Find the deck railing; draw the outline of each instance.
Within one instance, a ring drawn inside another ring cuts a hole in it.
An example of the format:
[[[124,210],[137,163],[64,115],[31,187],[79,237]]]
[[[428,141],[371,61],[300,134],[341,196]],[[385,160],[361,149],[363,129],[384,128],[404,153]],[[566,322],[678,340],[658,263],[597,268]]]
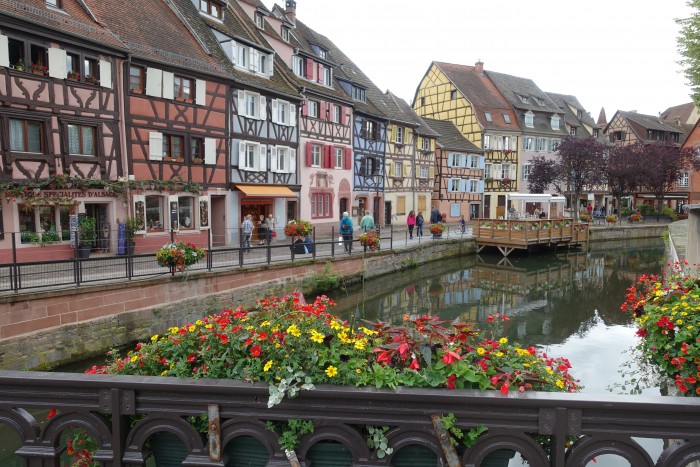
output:
[[[164,431],[175,434],[185,447],[185,466],[232,466],[239,440],[248,439],[246,454],[251,454],[251,444],[263,458],[261,465],[274,466],[291,465],[279,445],[279,434],[266,429],[266,421],[313,420],[314,432],[300,436],[295,452],[299,459],[314,467],[324,466],[317,446],[350,460],[346,465],[365,466],[410,465],[404,461],[408,452],[414,466],[417,458],[425,459],[419,465],[504,466],[508,463],[487,463],[486,459],[503,450],[516,451],[533,466],[580,467],[607,453],[626,459],[634,467],[685,467],[700,459],[700,400],[691,398],[535,393],[501,395],[495,391],[402,388],[396,391],[323,385],[268,409],[268,387],[263,384],[248,384],[240,381],[0,371],[0,431],[4,444],[15,442],[12,451],[28,466],[56,466],[62,450],[60,439],[62,431],[77,426],[91,434],[100,446],[95,458],[110,467],[143,465],[150,454],[148,439],[155,433]],[[489,428],[470,449],[451,451],[440,433],[439,415],[454,414],[458,426],[464,430],[483,425]],[[385,434],[392,453],[382,458],[368,446],[362,430],[369,425],[389,427]],[[208,413],[208,441],[186,422],[187,418]],[[655,453],[649,453],[640,439],[660,440]],[[59,414],[46,421],[46,410],[57,409]]]

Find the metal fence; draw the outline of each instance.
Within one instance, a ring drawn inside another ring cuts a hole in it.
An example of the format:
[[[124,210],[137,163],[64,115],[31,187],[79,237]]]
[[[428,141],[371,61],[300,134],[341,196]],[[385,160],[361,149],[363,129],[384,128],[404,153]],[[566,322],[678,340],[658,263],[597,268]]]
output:
[[[6,233],[10,238],[12,247],[4,256],[12,259],[0,265],[0,293],[67,287],[100,282],[111,282],[155,277],[170,274],[168,269],[159,266],[155,259],[155,254],[164,243],[182,240],[192,242],[206,249],[206,259],[188,267],[190,271],[215,270],[250,267],[311,259],[333,258],[346,255],[371,253],[357,240],[361,231],[355,229],[349,253],[345,251],[341,237],[336,227],[315,228],[310,238],[311,245],[295,243],[293,238],[285,237],[283,229],[277,229],[271,242],[260,245],[257,236],[253,236],[250,246],[242,245],[241,229],[231,229],[217,235],[211,235],[207,232],[195,232],[173,231],[160,236],[137,237],[135,249],[116,247],[117,231],[111,232],[104,237],[109,239],[93,248],[92,257],[80,258],[76,247],[72,250],[68,241],[41,245],[22,244],[20,233]],[[422,237],[415,235],[410,239],[407,229],[389,225],[376,229],[381,240],[380,251],[438,239],[426,231]],[[470,238],[471,228],[465,228],[449,225],[440,238]],[[61,255],[66,259],[26,260],[22,259],[46,256],[50,253]],[[116,254],[120,249],[122,254]]]
[[[516,452],[533,467],[584,467],[604,455],[614,455],[635,467],[690,467],[700,460],[700,400],[693,398],[624,396],[548,393],[502,394],[494,391],[401,388],[397,391],[322,385],[268,409],[268,385],[241,381],[0,371],[0,444],[29,466],[56,466],[63,450],[61,436],[65,429],[83,428],[100,446],[95,457],[103,467],[142,466],[151,454],[153,435],[160,432],[174,433],[184,451],[178,465],[203,466],[244,465],[235,461],[244,449],[247,456],[255,453],[262,458],[252,465],[280,466],[291,465],[279,443],[279,434],[267,429],[266,421],[285,421],[293,418],[314,421],[314,432],[299,437],[295,453],[307,466],[351,465],[360,466],[487,466],[505,467]],[[488,429],[469,449],[452,450],[439,416],[453,414],[457,427],[465,431],[483,425]],[[365,428],[369,426],[386,427],[386,443],[393,451],[383,458],[368,445]],[[209,433],[200,434],[184,418],[204,414]],[[47,410],[58,409],[58,414],[47,421]],[[494,460],[496,454],[505,454],[505,460]],[[325,451],[326,464],[317,447]],[[655,448],[644,447],[649,440]]]

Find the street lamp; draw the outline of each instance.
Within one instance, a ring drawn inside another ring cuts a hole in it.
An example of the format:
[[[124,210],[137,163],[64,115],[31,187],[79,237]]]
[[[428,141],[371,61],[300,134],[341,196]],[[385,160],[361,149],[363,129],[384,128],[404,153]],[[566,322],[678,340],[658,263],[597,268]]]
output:
[[[378,214],[379,208],[379,189],[383,182],[383,176],[380,174],[376,174],[372,177],[374,178],[375,189],[374,210],[374,214],[375,224],[379,224],[379,218]]]

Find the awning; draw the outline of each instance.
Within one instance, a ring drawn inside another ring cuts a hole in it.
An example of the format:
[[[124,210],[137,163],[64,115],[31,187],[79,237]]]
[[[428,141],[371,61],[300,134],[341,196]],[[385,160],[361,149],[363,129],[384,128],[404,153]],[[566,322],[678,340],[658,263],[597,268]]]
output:
[[[254,197],[285,197],[296,198],[297,194],[292,191],[287,187],[283,186],[250,185],[240,184],[236,184],[235,187],[241,191],[247,196]]]
[[[548,194],[525,194],[511,193],[506,196],[512,201],[537,202],[550,202],[552,199],[552,195]]]

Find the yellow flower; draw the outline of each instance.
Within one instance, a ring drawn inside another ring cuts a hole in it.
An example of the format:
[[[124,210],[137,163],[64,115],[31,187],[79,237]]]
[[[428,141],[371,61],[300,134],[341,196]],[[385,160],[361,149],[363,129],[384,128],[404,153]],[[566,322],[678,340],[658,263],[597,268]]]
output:
[[[480,347],[478,349],[477,347],[477,352],[479,355],[483,355],[486,352],[484,348]]]
[[[347,331],[343,331],[338,334],[338,338],[344,343],[350,343],[351,341],[351,340],[348,335]]]
[[[310,332],[311,336],[310,339],[315,342],[318,343],[322,343],[324,339],[324,335],[316,331],[317,330],[312,329]]]
[[[504,353],[499,351],[499,353],[498,351],[495,355],[498,357],[502,357],[504,354]]]
[[[177,334],[179,330],[179,328],[175,327],[171,327],[167,330],[172,334]]]
[[[137,361],[138,359],[138,355],[133,355],[130,360],[132,363]]]
[[[157,340],[158,340],[159,335],[157,334],[156,334],[151,337],[151,341],[154,342]]]
[[[377,332],[373,330],[369,329],[365,327],[360,327],[360,329],[365,335],[369,336],[373,336],[377,334]]]
[[[265,364],[263,369],[265,372],[269,371],[269,370],[272,366],[273,365],[273,361],[271,360]]]
[[[188,332],[193,332],[197,329],[195,325],[190,325],[188,329],[190,331]]]
[[[548,367],[547,366],[546,371],[549,374],[553,374],[553,372],[554,372],[552,368]]]
[[[272,324],[268,321],[266,320],[261,323],[262,328],[263,327],[271,326],[269,325]]]
[[[363,371],[359,368],[358,368],[355,370],[357,374],[361,374],[362,372]]]
[[[299,337],[301,334],[300,330],[298,328],[295,324],[293,324],[288,327],[286,332],[289,334],[293,335],[295,337]]]
[[[356,349],[360,350],[364,350],[366,347],[366,341],[364,340],[356,340],[354,346]]]
[[[335,320],[332,320],[330,323],[331,328],[334,330],[340,330],[344,328],[344,326],[339,322]]]
[[[557,388],[558,386],[561,390],[562,389],[564,388],[564,384],[562,380],[557,380],[556,382]]]
[[[196,325],[200,326],[204,323],[200,320],[197,320],[195,323]]]
[[[167,370],[164,370],[161,374],[161,376],[165,376],[167,374]]]
[[[336,367],[335,367],[331,365],[325,371],[325,372],[328,377],[332,377],[336,376],[338,372]]]
[[[499,341],[500,344],[506,344],[508,341],[508,339],[504,337],[502,337]]]

